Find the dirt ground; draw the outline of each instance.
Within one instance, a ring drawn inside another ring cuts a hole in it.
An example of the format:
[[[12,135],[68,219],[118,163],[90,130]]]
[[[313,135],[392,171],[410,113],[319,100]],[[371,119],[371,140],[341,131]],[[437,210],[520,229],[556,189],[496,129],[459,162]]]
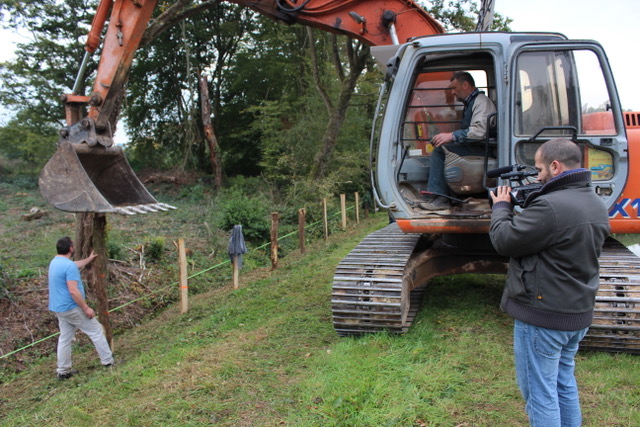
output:
[[[52,335],[57,334],[58,330],[57,320],[54,314],[48,311],[48,289],[46,275],[22,282],[19,291],[12,292],[10,297],[0,296],[0,356],[44,339],[43,341],[0,360],[0,368],[6,372],[21,372],[36,358],[56,353],[57,337]],[[117,287],[110,289],[109,304],[111,310],[139,297],[136,291],[148,293],[135,279],[141,274],[140,269],[120,262],[111,262],[108,267],[109,271],[109,283],[117,283]],[[114,333],[137,325],[144,316],[158,309],[158,303],[150,303],[147,299],[146,303],[133,303],[109,313],[109,320]],[[87,299],[95,310],[95,305],[90,286],[86,284]],[[90,341],[78,331],[76,339],[81,343]]]

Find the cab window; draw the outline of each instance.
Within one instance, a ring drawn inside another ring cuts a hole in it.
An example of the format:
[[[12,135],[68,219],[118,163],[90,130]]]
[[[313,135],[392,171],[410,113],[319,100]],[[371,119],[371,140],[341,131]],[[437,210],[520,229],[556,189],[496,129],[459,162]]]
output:
[[[611,99],[598,58],[594,52],[586,50],[536,51],[525,52],[519,55],[517,62],[516,79],[515,132],[517,136],[532,136],[547,128],[543,134],[547,136],[569,136],[572,132],[569,128],[575,128],[579,135],[617,135],[611,107]]]
[[[452,132],[460,128],[460,123],[462,118],[463,104],[455,98],[449,86],[453,71],[440,71],[436,72],[424,72],[417,74],[414,85],[407,102],[402,129],[403,145],[410,148],[409,154],[413,157],[418,156],[429,156],[433,148],[430,142],[432,137],[439,133],[446,132]],[[494,92],[493,88],[488,87],[487,73],[483,70],[467,69],[473,76],[477,87],[491,97]]]

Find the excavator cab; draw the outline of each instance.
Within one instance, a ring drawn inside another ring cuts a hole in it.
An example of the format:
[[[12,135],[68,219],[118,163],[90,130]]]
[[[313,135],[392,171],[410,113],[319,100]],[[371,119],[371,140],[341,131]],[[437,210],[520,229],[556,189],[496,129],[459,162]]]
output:
[[[417,43],[396,50],[395,59],[387,60],[387,91],[381,96],[388,96],[381,104],[386,106],[380,128],[378,159],[376,166],[381,199],[397,201],[388,205],[396,219],[419,218],[423,225],[426,217],[437,218],[432,214],[419,208],[424,195],[428,195],[428,179],[433,149],[431,140],[435,135],[454,131],[460,128],[464,105],[456,99],[450,88],[451,78],[455,72],[462,71],[469,72],[475,80],[475,86],[484,93],[497,105],[498,91],[496,57],[490,49],[463,50],[459,52],[443,52],[441,47],[436,52],[424,54],[418,50]],[[488,208],[487,188],[495,186],[495,180],[486,179],[486,172],[498,166],[497,149],[498,116],[494,114],[487,119],[487,129],[492,129],[483,140],[473,141],[475,155],[460,156],[452,151],[445,154],[444,177],[452,199],[456,201],[455,212],[446,215],[450,218],[486,217],[485,212]],[[400,196],[395,195],[394,180]],[[388,172],[393,172],[393,177],[382,175]],[[439,219],[445,218],[442,214],[437,213]],[[405,92],[400,95],[392,95],[400,91]],[[379,50],[374,49],[375,56]],[[407,61],[407,57],[415,58]]]
[[[534,153],[541,144],[550,139],[562,137],[574,140],[583,150],[583,167],[592,170],[594,189],[608,207],[612,207],[627,185],[628,163],[627,142],[619,101],[604,51],[596,42],[567,40],[563,35],[551,33],[467,33],[420,37],[396,49],[386,62],[386,86],[381,92],[376,126],[371,143],[375,173],[372,177],[378,203],[389,210],[403,232],[487,233],[491,211],[488,190],[499,182],[491,182],[488,172],[507,168],[512,165],[523,165],[533,172]],[[445,177],[450,189],[451,209],[435,213],[421,209],[421,197],[427,193],[431,151],[429,140],[439,132],[451,132],[460,122],[463,105],[447,98],[448,74],[457,71],[468,71],[474,76],[476,86],[496,104],[495,133],[486,137],[484,155],[445,159]]]

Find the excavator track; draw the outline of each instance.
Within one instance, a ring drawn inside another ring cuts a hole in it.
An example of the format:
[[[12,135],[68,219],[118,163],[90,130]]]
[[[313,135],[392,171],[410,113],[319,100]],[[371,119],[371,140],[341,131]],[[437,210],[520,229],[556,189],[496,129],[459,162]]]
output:
[[[418,234],[405,234],[393,223],[369,235],[341,261],[336,270],[333,283],[332,304],[334,329],[341,336],[361,335],[385,330],[392,333],[405,333],[411,325],[417,313],[426,284],[410,290],[414,271],[408,271],[414,268],[414,250],[420,238]],[[581,350],[634,353],[640,355],[640,258],[615,239],[606,240],[600,259],[600,287],[596,297],[593,322],[580,346]],[[447,256],[436,263],[446,263],[452,256]],[[428,269],[436,268],[433,264]]]
[[[583,350],[590,350],[612,352],[623,352],[640,354],[640,258],[615,239],[610,238],[606,241],[600,259],[600,287],[596,297],[593,322],[587,334],[579,347]]]
[[[333,283],[332,301],[333,321],[337,333],[342,336],[359,335],[366,333],[386,330],[393,333],[404,333],[410,326],[418,310],[424,287],[403,293],[404,278],[406,266],[421,235],[404,233],[393,223],[369,235],[344,258],[337,267]],[[404,295],[409,295],[409,304],[403,304]]]

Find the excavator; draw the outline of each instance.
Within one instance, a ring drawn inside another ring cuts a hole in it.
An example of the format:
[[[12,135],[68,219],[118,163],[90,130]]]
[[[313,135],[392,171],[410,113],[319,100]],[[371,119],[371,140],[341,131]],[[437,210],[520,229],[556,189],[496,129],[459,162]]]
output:
[[[229,0],[287,24],[300,24],[355,38],[369,45],[384,74],[371,133],[371,180],[376,203],[389,212],[392,223],[368,236],[336,266],[331,299],[334,328],[341,337],[381,331],[403,334],[411,327],[429,280],[437,276],[465,273],[505,274],[508,260],[494,252],[488,237],[491,210],[488,189],[508,181],[516,201],[540,185],[533,180],[534,152],[546,140],[559,137],[570,138],[581,147],[583,167],[591,170],[594,190],[608,207],[612,233],[640,233],[640,113],[623,112],[605,52],[597,41],[571,40],[559,33],[510,33],[489,31],[493,0],[483,2],[481,21],[476,32],[446,34],[439,23],[413,0]],[[100,0],[85,47],[86,52],[73,92],[63,96],[67,125],[61,130],[57,151],[41,172],[39,183],[44,198],[56,208],[70,212],[137,214],[174,208],[155,199],[135,176],[120,147],[114,144],[111,127],[135,52],[156,7],[156,0]],[[600,283],[593,323],[581,345],[581,349],[640,354],[640,258],[611,237],[605,244],[600,261]],[[453,194],[451,208],[430,212],[419,207],[426,192],[433,135],[458,129],[463,107],[448,90],[450,77],[457,71],[468,71],[495,105],[497,112],[487,119],[492,130],[481,144],[485,155],[469,156],[446,155],[445,178]],[[102,51],[91,95],[76,94],[87,63],[102,41]]]

